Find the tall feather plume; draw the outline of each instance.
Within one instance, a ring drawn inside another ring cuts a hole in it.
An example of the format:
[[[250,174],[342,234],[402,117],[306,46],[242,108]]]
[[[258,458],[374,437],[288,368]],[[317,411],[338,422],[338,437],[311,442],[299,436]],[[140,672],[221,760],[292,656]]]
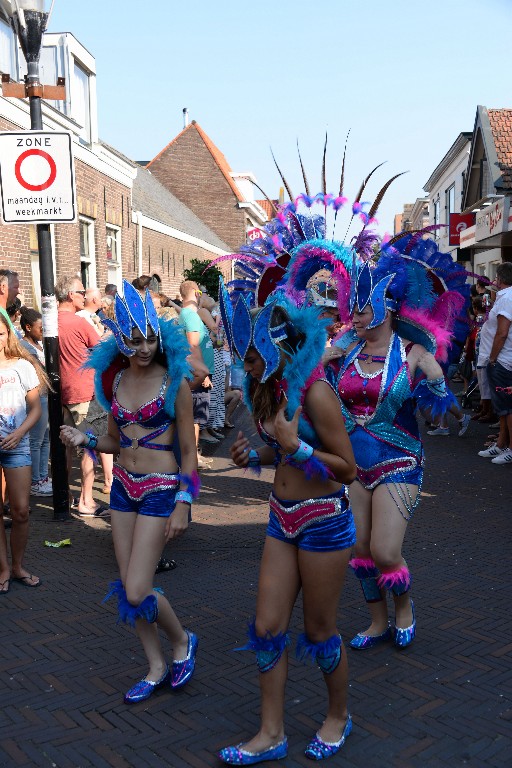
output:
[[[310,197],[310,193],[309,186],[306,175],[301,156],[299,147],[298,138],[297,141],[297,149],[299,157],[300,164],[303,177],[304,183],[305,192],[308,197]]]
[[[355,203],[360,202],[363,192],[368,182],[373,174],[383,165],[385,161],[376,166],[368,175],[363,181],[356,197],[354,201]]]
[[[290,188],[279,167],[276,160],[272,150],[270,147],[271,154],[275,164],[277,170],[282,180],[286,190],[291,202],[293,202],[294,198],[294,197]]]
[[[327,140],[327,131],[326,133],[323,153],[322,170],[322,189],[324,196],[327,194],[326,171],[326,162]]]
[[[374,217],[385,194],[391,183],[406,172],[402,172],[397,174],[387,181],[381,189],[378,194],[368,213],[369,220]]]
[[[269,197],[263,189],[253,180],[251,180],[253,185],[262,193],[271,206],[273,212],[276,216],[278,214],[278,210],[274,202]]]
[[[344,149],[340,181],[338,196],[340,199],[343,195],[344,184],[345,174],[345,165],[346,151],[351,128],[349,130],[346,137]],[[337,215],[338,215],[338,209],[336,209],[335,212],[332,233],[331,239],[334,239]]]
[[[404,251],[406,254],[410,253],[416,244],[422,239],[424,235],[441,228],[445,227],[447,225],[437,224],[433,224],[435,225],[430,225],[419,230],[415,230],[411,232],[412,236]]]
[[[349,137],[350,133],[350,128],[349,130],[346,139],[345,143],[344,150],[342,165],[340,181],[340,185],[338,195],[338,197],[342,197],[343,193],[345,173],[345,167],[346,151]]]

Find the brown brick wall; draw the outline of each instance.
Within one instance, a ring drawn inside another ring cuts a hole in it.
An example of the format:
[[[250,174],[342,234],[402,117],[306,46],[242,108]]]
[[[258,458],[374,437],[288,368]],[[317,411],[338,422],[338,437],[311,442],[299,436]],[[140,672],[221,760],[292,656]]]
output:
[[[189,268],[193,259],[205,260],[215,258],[211,254],[198,246],[178,240],[156,232],[143,228],[142,238],[143,244],[142,270],[143,274],[155,275],[159,277],[161,281],[162,292],[172,298],[178,293],[179,285],[184,280],[183,273],[184,269]],[[135,270],[134,266],[133,255],[130,261],[124,260],[126,268],[126,278],[130,280],[137,276],[136,271],[138,263],[138,250],[135,250]],[[226,279],[230,280],[230,263],[221,263],[219,267]]]
[[[245,214],[243,210],[238,209],[236,196],[220,170],[198,132],[192,125],[189,130],[184,131],[172,145],[166,150],[151,164],[150,169],[157,179],[201,219],[234,251],[245,241]]]
[[[88,166],[77,159],[75,165],[77,202],[79,213],[93,221],[94,226],[97,286],[102,290],[107,282],[106,230],[107,224],[113,224],[121,228],[121,256],[123,277],[130,280],[138,275],[138,227],[132,222],[131,190]],[[183,269],[190,266],[191,258],[205,259],[212,258],[212,253],[201,248],[143,228],[143,273],[157,274],[162,282],[162,290],[173,298],[177,291],[178,287],[183,278]],[[36,294],[34,290],[31,263],[31,245],[33,254],[37,249],[34,240],[34,228],[32,224],[32,241],[30,237],[31,224],[5,225],[0,226],[0,266],[14,269],[20,273],[20,284],[27,304],[34,304]],[[80,232],[78,224],[56,224],[54,228],[55,246],[54,260],[57,278],[64,274],[74,274],[80,272]],[[0,118],[0,130],[16,130],[17,127]],[[229,266],[225,266],[225,274],[229,279]]]

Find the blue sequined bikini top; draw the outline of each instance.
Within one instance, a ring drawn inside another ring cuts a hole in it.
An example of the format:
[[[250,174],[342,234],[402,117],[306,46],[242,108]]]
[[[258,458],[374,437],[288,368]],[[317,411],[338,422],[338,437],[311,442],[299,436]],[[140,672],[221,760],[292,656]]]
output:
[[[124,371],[120,371],[116,376],[114,381],[111,412],[120,432],[120,447],[143,447],[158,450],[173,450],[171,445],[159,444],[148,442],[164,433],[175,422],[164,409],[165,399],[164,395],[169,377],[167,371],[163,377],[162,384],[157,395],[133,412],[123,407],[117,399],[117,389],[122,375]],[[147,429],[154,429],[151,433],[139,438],[131,438],[124,434],[123,428],[133,424],[137,424]]]

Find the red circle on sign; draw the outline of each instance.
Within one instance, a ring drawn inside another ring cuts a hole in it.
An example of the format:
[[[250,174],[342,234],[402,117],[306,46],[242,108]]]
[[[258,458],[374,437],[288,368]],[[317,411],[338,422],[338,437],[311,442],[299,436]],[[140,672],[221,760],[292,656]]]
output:
[[[57,174],[57,170],[55,162],[51,156],[45,151],[38,149],[31,149],[22,153],[18,158],[15,164],[15,176],[20,185],[31,191],[43,191],[52,185],[55,180]],[[44,184],[36,185],[29,184],[23,177],[21,173],[21,166],[24,160],[33,155],[40,156],[47,160],[50,167],[50,175]]]

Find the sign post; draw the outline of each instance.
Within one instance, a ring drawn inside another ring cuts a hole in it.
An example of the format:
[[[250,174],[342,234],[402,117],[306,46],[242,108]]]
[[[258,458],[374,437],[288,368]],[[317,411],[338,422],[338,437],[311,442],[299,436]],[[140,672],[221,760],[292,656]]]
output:
[[[0,189],[2,216],[5,223],[55,223],[60,222],[73,223],[77,220],[73,157],[71,135],[66,132],[25,131],[0,133]]]
[[[39,103],[38,108],[32,107],[31,116],[34,130],[0,133],[0,201],[2,217],[5,224],[20,223],[37,223],[44,350],[47,370],[53,391],[49,391],[49,414],[54,515],[54,520],[65,520],[69,518],[69,497],[66,452],[59,436],[60,428],[63,421],[61,395],[58,338],[58,309],[54,289],[53,259],[50,232],[50,223],[74,223],[77,219],[75,184],[71,134],[64,132],[43,132],[40,110],[40,98],[35,97]]]

